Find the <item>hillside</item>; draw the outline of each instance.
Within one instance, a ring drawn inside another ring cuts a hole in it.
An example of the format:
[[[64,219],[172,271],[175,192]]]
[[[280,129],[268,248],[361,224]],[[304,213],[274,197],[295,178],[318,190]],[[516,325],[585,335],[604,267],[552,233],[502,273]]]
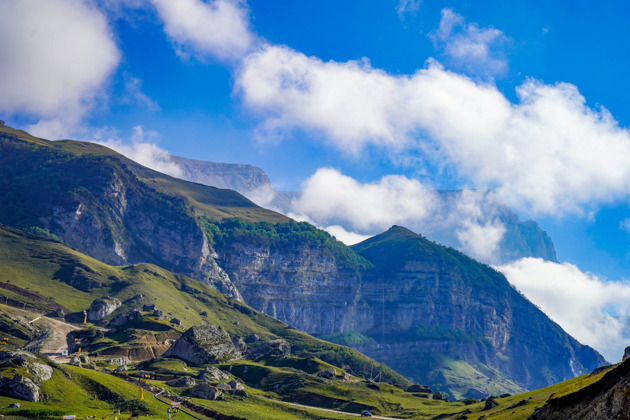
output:
[[[215,262],[208,245],[208,237],[201,226],[202,222],[238,216],[244,219],[276,223],[289,221],[287,217],[259,207],[234,191],[215,188],[176,179],[143,167],[111,150],[97,144],[68,141],[45,141],[6,126],[0,126],[0,194],[5,198],[0,203],[0,223],[28,231],[44,231],[56,236],[69,245],[105,263],[114,264],[153,263],[175,272],[185,274],[212,285],[228,295],[238,297],[238,292]]]

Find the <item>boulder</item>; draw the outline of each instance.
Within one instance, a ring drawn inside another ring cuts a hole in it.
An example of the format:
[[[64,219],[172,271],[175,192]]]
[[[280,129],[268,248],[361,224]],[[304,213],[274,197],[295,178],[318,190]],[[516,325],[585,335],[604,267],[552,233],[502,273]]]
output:
[[[101,320],[102,319],[109,315],[121,306],[123,304],[117,299],[106,296],[101,298],[95,299],[90,306],[87,312],[87,316],[88,320],[93,321]]]
[[[488,410],[489,410],[498,406],[499,404],[499,403],[495,401],[494,397],[488,397],[490,398],[486,399],[485,404],[483,411]]]
[[[282,339],[275,339],[277,340],[268,341],[249,349],[248,350],[245,355],[245,358],[251,360],[256,360],[264,356],[270,355],[275,356],[280,360],[285,358],[291,355],[291,345],[286,341]]]
[[[441,392],[437,392],[433,394],[432,395],[432,399],[437,400],[448,401],[448,398],[447,398],[440,393]]]
[[[257,342],[261,340],[259,336],[257,334],[253,333],[246,339],[246,343],[252,343]]]
[[[13,403],[9,405],[8,408],[11,409],[21,408],[21,404],[19,403]]]
[[[164,317],[164,312],[158,309],[155,309],[154,311],[154,315],[156,318],[163,319]]]
[[[210,366],[205,369],[199,373],[199,379],[207,382],[214,383],[226,381],[229,381],[230,377],[227,373],[213,366]]]
[[[145,312],[155,311],[155,304],[146,304],[142,306],[142,311]]]
[[[20,375],[14,375],[12,379],[4,377],[0,377],[0,395],[4,395],[10,397],[32,402],[39,402],[39,386],[32,380]]]
[[[196,385],[196,381],[192,378],[187,376],[179,378],[168,381],[165,384],[173,387],[189,387],[194,386]]]
[[[416,384],[409,386],[406,390],[407,392],[420,393],[427,393],[431,394],[432,390],[427,386],[425,385],[421,385]]]
[[[119,373],[123,372],[128,370],[128,367],[126,365],[122,365],[116,368],[115,368],[114,372]]]
[[[193,327],[187,330],[167,351],[163,356],[170,357],[174,356],[196,364],[212,364],[221,363],[241,358],[241,354],[234,345],[228,333],[221,326],[205,325]]]
[[[130,359],[127,357],[123,357],[125,356],[121,357],[114,358],[107,360],[107,363],[110,364],[120,366],[126,365],[131,363]]]
[[[336,369],[332,368],[328,368],[330,369],[327,369],[318,373],[318,376],[322,378],[329,379],[335,379],[336,377]]]
[[[227,383],[233,390],[243,390],[245,389],[243,385],[240,383],[234,380],[231,381]]]
[[[223,391],[231,391],[232,389],[227,383],[223,383],[223,382],[215,385],[216,387],[217,388]]]
[[[219,399],[222,395],[222,391],[217,388],[206,383],[202,382],[188,390],[189,394],[193,396],[205,399],[211,400],[215,400]]]
[[[235,348],[242,353],[245,353],[247,349],[247,345],[243,339],[239,336],[233,336],[232,339],[233,345],[234,343]]]
[[[177,318],[173,317],[172,319],[171,317],[170,323],[174,324],[175,325],[181,325],[181,321]]]

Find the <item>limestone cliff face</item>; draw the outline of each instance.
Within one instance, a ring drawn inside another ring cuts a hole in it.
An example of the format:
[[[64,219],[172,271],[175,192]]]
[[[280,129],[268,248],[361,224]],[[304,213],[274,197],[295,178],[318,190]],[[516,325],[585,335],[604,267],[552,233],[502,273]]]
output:
[[[266,173],[260,168],[250,165],[241,164],[219,163],[202,161],[176,156],[171,156],[171,160],[179,166],[182,171],[181,177],[184,179],[206,185],[222,188],[232,189],[244,193],[266,186],[270,186],[270,181]]]
[[[248,304],[309,333],[323,335],[346,333],[359,334],[368,340],[354,347],[417,382],[439,385],[443,378],[430,362],[437,354],[494,371],[521,387],[531,389],[538,388],[588,372],[604,363],[603,358],[589,347],[581,345],[509,285],[504,276],[487,266],[480,264],[458,252],[435,244],[403,228],[396,227],[353,248],[373,264],[373,268],[357,271],[343,269],[328,249],[315,247],[282,247],[268,244],[263,246],[255,241],[229,242],[218,248],[219,264],[227,271]]]
[[[268,244],[264,245],[251,241],[230,243],[218,249],[219,263],[229,274],[231,279],[246,296],[246,302],[253,307],[305,331],[315,334],[331,334],[336,332],[356,329],[363,321],[357,309],[363,305],[357,299],[361,284],[359,273],[339,267],[338,262],[327,248],[312,247],[307,245],[289,249]]]

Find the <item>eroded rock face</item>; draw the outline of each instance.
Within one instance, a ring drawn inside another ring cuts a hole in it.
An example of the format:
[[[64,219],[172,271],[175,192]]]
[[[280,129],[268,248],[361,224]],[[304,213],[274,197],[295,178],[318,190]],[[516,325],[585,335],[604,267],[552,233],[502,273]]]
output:
[[[28,401],[35,402],[39,401],[40,395],[40,384],[51,379],[53,372],[52,367],[38,361],[37,357],[26,351],[17,350],[15,351],[0,351],[0,369],[12,371],[16,369],[19,373],[14,374],[10,377],[0,376],[0,395],[3,395]]]
[[[230,376],[223,371],[213,366],[209,366],[199,373],[199,379],[211,383],[215,383],[222,382],[230,380]]]
[[[166,357],[178,357],[186,361],[197,364],[215,364],[241,358],[241,354],[234,345],[228,333],[221,327],[210,325],[194,326],[187,330],[171,347],[164,355]]]
[[[102,319],[106,317],[112,313],[123,304],[118,299],[107,296],[93,300],[91,305],[87,312],[87,316],[88,320],[93,321],[97,321]]]
[[[281,359],[291,356],[291,346],[286,340],[280,339],[276,339],[259,344],[251,348],[246,352],[244,358],[252,360],[256,360],[264,356],[271,355]]]
[[[175,387],[187,387],[194,386],[196,385],[196,381],[192,378],[188,376],[187,376],[169,381],[166,382],[167,385]]]
[[[626,420],[630,419],[630,359],[626,359],[619,365],[604,374],[601,379],[573,393],[557,398],[550,398],[542,408],[536,410],[530,419],[535,420]]]
[[[215,400],[219,399],[222,395],[222,391],[215,387],[204,382],[202,382],[187,391],[192,395],[201,398],[211,400]]]

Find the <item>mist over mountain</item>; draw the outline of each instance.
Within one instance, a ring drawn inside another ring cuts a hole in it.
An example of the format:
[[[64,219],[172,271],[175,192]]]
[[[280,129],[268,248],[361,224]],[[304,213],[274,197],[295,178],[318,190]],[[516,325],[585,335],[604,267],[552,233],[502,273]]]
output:
[[[273,188],[270,180],[261,168],[248,165],[206,162],[173,156],[171,160],[182,168],[181,177],[187,180],[217,187],[234,189],[263,207],[270,208],[285,214],[312,222],[334,234],[342,231],[359,233],[355,237],[367,237],[378,233],[394,223],[400,223],[417,232],[421,232],[430,239],[470,254],[481,261],[492,264],[502,264],[528,257],[540,258],[547,261],[557,262],[555,250],[551,238],[532,220],[521,221],[516,213],[498,201],[492,191],[442,190],[429,192],[430,210],[428,214],[418,217],[419,210],[402,219],[387,219],[378,225],[369,227],[357,227],[356,219],[360,218],[359,214],[342,215],[334,210],[339,203],[330,203],[331,212],[324,214],[310,206],[304,192],[294,192],[278,191]],[[326,191],[311,200],[320,203],[327,203]],[[338,239],[348,242],[345,234]],[[333,177],[329,182],[334,183],[337,179]],[[355,203],[359,208],[362,203]]]

